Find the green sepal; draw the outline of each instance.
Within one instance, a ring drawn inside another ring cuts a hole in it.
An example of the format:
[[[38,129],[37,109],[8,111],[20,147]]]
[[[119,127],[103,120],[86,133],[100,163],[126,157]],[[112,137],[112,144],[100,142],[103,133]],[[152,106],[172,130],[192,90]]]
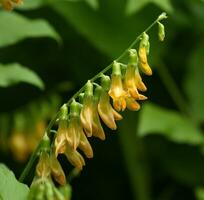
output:
[[[93,96],[93,85],[90,80],[88,80],[85,86],[85,90],[84,94],[85,98],[87,96]]]
[[[50,151],[50,147],[51,143],[50,144],[50,139],[47,134],[48,133],[45,133],[42,139],[41,146],[41,153],[42,151],[49,152]]]
[[[104,89],[100,86],[97,86],[94,91],[94,102],[97,103],[98,103],[103,90]]]
[[[143,32],[140,43],[139,47],[142,48],[143,47],[147,48],[149,46],[148,42],[149,44],[149,37],[147,33]]]
[[[63,120],[67,120],[68,116],[68,109],[66,104],[62,104],[64,105],[60,108],[59,119],[59,121]]]
[[[116,61],[113,62],[112,71],[112,76],[117,75],[121,76],[121,68],[120,63],[119,63]]]
[[[137,65],[138,61],[138,57],[136,49],[131,49],[127,52],[129,52],[129,60],[128,65]]]
[[[110,82],[110,77],[106,75],[103,74],[101,77],[101,87],[106,91],[108,91],[110,88],[111,80]]]
[[[76,116],[77,117],[81,116],[80,115],[80,111],[81,112],[82,105],[80,104],[74,100],[73,100],[70,106],[70,115],[69,113],[70,117]]]

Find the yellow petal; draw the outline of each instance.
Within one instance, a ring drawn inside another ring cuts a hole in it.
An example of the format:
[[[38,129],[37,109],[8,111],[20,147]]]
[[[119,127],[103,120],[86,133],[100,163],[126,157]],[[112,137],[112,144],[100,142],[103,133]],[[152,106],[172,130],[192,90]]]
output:
[[[122,98],[114,99],[113,100],[113,107],[118,111],[122,111],[120,110],[124,111],[126,107],[126,102],[124,97],[120,97]]]
[[[113,112],[114,119],[118,121],[123,119],[122,115],[121,115],[116,111],[112,108],[112,114]]]
[[[83,131],[84,130],[81,130],[81,134],[79,135],[81,135],[80,140],[79,148],[84,152],[87,158],[92,158],[93,156],[93,151],[91,146]]]
[[[110,99],[107,93],[105,92],[104,91],[101,95],[98,106],[98,111],[101,118],[106,125],[107,126],[111,129],[114,130],[116,130],[117,127],[115,121],[113,111],[113,109],[110,103]]]
[[[68,145],[66,150],[65,153],[66,156],[70,163],[79,170],[82,170],[83,166],[85,166],[85,162],[84,159],[78,151],[74,150]]]
[[[96,138],[97,137],[102,140],[105,140],[105,135],[102,125],[101,125],[99,116],[98,114],[97,105],[96,103],[94,107],[93,118],[93,127],[92,125],[93,130],[93,134]]]
[[[140,49],[139,47],[139,58],[141,70],[147,75],[151,76],[152,75],[152,71],[147,61],[146,47],[145,49],[145,47],[141,47]]]
[[[40,157],[39,161],[36,167],[36,172],[39,177],[46,178],[50,176],[51,169],[50,168],[50,162],[48,153],[44,152],[40,155]]]
[[[92,129],[93,113],[93,105],[92,98],[93,97],[89,96],[88,97],[84,99],[84,102],[83,107],[81,111],[80,116],[81,122],[86,133],[88,137],[91,137],[92,135]]]
[[[69,145],[73,147],[73,149],[75,149],[76,150],[79,144],[80,140],[80,119],[77,117],[72,117],[70,120],[68,127],[67,133],[66,134],[66,138]]]
[[[65,185],[66,183],[66,178],[63,170],[59,162],[55,156],[56,155],[52,155],[50,159],[50,161],[51,173],[53,177],[55,180],[56,181],[61,185]]]
[[[134,111],[138,111],[140,108],[140,106],[138,102],[133,99],[133,98],[130,97],[126,99],[127,104],[127,108],[130,110]]]
[[[147,88],[143,82],[138,70],[136,70],[135,76],[135,80],[136,86],[138,89],[139,90],[143,92],[147,91]]]

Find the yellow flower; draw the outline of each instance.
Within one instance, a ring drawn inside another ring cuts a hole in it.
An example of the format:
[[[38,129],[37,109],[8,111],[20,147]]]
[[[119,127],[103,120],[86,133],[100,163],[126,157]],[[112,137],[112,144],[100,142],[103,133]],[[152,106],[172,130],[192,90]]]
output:
[[[93,156],[93,151],[91,146],[85,135],[80,119],[81,104],[77,103],[75,100],[71,103],[70,108],[70,119],[67,134],[66,136],[69,147],[70,146],[75,150],[76,150],[78,146],[85,154],[88,158],[94,157]]]
[[[129,94],[135,99],[138,99],[139,95],[136,85],[135,76],[136,67],[138,63],[137,63],[138,61],[137,54],[136,50],[132,49],[130,51],[129,49],[129,54],[130,60],[127,67],[124,79],[124,85]]]
[[[84,96],[83,105],[80,115],[81,122],[85,131],[86,135],[89,137],[91,137],[93,132],[92,128],[93,116],[93,86],[91,82],[89,81],[88,81],[85,87],[86,87]]]
[[[117,128],[115,121],[116,120],[121,120],[122,118],[122,116],[113,109],[110,103],[110,98],[107,92],[103,90],[101,95],[100,98],[98,105],[98,111],[101,118],[106,125],[107,126],[111,129],[114,130],[118,129]]]
[[[83,151],[87,158],[92,158],[93,156],[93,151],[91,146],[88,140],[83,131],[83,129],[81,129],[79,148],[80,149]]]
[[[68,121],[67,116],[68,118],[68,112],[66,104],[65,104],[61,107],[60,111],[59,120],[58,128],[55,140],[55,154],[58,155],[60,153],[64,153],[64,152],[66,148],[66,142],[67,144],[66,138],[68,127]]]
[[[51,173],[56,182],[57,182],[61,185],[65,185],[66,183],[66,178],[63,170],[59,162],[54,154],[52,154],[50,158],[50,163]]]
[[[147,75],[151,76],[152,75],[152,71],[148,63],[147,59],[146,48],[144,47],[140,47],[139,50],[139,58],[141,70]]]
[[[137,89],[143,92],[147,91],[147,88],[143,82],[141,76],[140,76],[138,68],[136,68],[135,73],[135,82]]]
[[[49,154],[47,152],[43,151],[40,156],[39,161],[36,167],[36,172],[39,177],[44,178],[48,178],[50,176],[51,168],[50,170]]]
[[[79,170],[82,170],[83,166],[85,166],[85,162],[83,157],[82,156],[78,151],[73,149],[73,148],[68,145],[67,146],[65,153],[66,156],[69,162],[75,167]]]
[[[127,107],[128,109],[134,111],[138,111],[140,108],[140,106],[138,102],[136,101],[135,100],[135,99],[131,97],[127,97],[126,99]]]
[[[124,90],[121,77],[121,73],[120,64],[115,61],[114,60],[113,66],[113,70],[111,80],[111,84],[110,89],[108,93],[111,97],[113,100],[113,104],[114,108],[118,111],[125,110],[126,106],[126,102],[125,99],[127,95],[126,91]]]
[[[145,33],[143,33],[141,43],[140,41],[139,50],[139,64],[141,65],[139,65],[141,69],[145,74],[150,76],[151,74],[152,76],[152,71],[148,63],[147,58],[147,52],[149,44],[149,36]]]

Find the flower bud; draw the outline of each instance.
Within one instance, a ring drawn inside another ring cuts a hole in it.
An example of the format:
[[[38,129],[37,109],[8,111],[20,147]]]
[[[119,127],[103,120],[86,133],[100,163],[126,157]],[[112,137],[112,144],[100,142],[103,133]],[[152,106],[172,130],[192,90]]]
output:
[[[158,24],[158,36],[160,41],[164,41],[165,35],[165,28],[163,24],[159,22],[157,22]]]

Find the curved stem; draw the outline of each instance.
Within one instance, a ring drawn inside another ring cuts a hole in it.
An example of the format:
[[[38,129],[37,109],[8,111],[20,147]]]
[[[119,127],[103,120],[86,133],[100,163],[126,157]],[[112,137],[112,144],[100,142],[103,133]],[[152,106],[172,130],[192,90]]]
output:
[[[33,165],[38,157],[39,151],[40,153],[41,148],[40,148],[42,140],[41,140],[38,146],[31,156],[29,161],[26,166],[19,179],[19,181],[24,182],[29,173],[32,168]],[[135,46],[140,39],[143,33],[141,33],[129,46],[115,61],[119,61],[126,56],[126,55],[128,51],[129,50]],[[91,77],[90,81],[93,82],[101,76],[101,74],[105,73],[112,68],[112,63],[105,68],[97,74],[92,78]],[[50,131],[56,121],[57,118],[59,114],[59,110],[58,112],[52,119],[48,125],[45,132],[50,136]],[[147,32],[158,22],[166,18],[167,18],[165,13],[162,13],[151,25],[146,28],[144,32]],[[80,93],[84,91],[85,87],[85,85],[75,93],[69,100],[66,104],[68,106],[70,105],[72,101],[78,97]]]

